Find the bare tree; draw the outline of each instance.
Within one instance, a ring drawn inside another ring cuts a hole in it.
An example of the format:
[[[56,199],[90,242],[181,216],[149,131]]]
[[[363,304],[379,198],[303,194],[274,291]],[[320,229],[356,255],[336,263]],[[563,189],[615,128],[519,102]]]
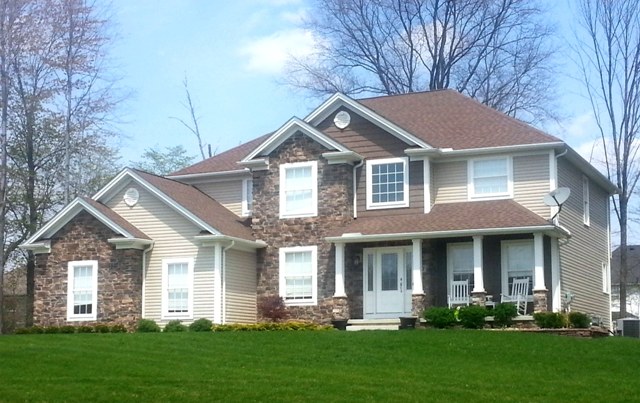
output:
[[[182,104],[184,108],[188,111],[190,116],[191,124],[180,118],[176,117],[172,117],[170,118],[178,121],[192,133],[196,136],[198,143],[200,153],[203,160],[207,158],[205,151],[205,144],[203,144],[202,138],[199,127],[198,121],[199,117],[197,116],[188,85],[188,80],[185,74],[183,84],[185,91],[186,104]],[[211,148],[209,144],[208,157],[211,157]]]
[[[548,39],[553,34],[544,19],[544,11],[530,0],[316,0],[306,27],[316,36],[316,52],[310,57],[292,59],[286,79],[286,83],[318,95],[339,91],[354,95],[365,93],[392,95],[417,91],[453,88],[510,115],[529,120],[554,117],[552,53]]]
[[[627,251],[629,211],[629,203],[637,187],[640,171],[637,159],[640,145],[637,132],[640,127],[640,3],[635,0],[580,0],[580,21],[581,31],[578,37],[578,61],[595,117],[604,149],[604,155],[608,178],[617,185],[620,193],[613,198],[613,204],[620,231],[620,314],[625,317],[627,302],[627,276],[628,272]]]

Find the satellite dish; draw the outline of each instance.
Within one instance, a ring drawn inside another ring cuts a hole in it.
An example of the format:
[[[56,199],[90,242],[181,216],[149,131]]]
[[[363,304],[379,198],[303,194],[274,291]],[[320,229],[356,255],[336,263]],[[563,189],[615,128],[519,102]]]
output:
[[[351,117],[349,113],[345,111],[340,111],[335,115],[334,120],[334,125],[341,130],[346,128],[350,123]]]
[[[565,187],[560,187],[550,192],[543,197],[543,201],[547,206],[554,207],[558,207],[558,211],[556,213],[551,219],[552,222],[559,215],[562,208],[562,205],[566,202],[570,195],[570,189]]]
[[[127,206],[132,207],[138,202],[139,198],[139,193],[137,189],[133,188],[130,188],[126,190],[126,191],[123,198],[124,201]]]

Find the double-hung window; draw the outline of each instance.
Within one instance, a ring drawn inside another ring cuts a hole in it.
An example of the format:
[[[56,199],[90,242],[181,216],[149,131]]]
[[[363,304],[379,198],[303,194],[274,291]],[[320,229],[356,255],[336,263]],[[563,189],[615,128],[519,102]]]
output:
[[[179,258],[177,259],[163,259],[163,318],[182,318],[189,319],[193,317],[193,258]]]
[[[305,217],[317,216],[317,161],[310,161],[308,162],[294,163],[284,164],[280,165],[280,218]]]
[[[528,294],[532,296],[534,269],[534,245],[533,240],[517,240],[512,241],[502,241],[502,293],[506,295],[510,294],[514,279],[519,279],[528,278],[529,282],[529,289]]]
[[[304,246],[302,247],[294,247],[282,248],[279,250],[280,266],[280,274],[279,283],[280,295],[284,300],[287,305],[315,305],[317,301],[317,246]]]
[[[392,158],[390,159],[368,160],[366,165],[367,173],[367,209],[398,207],[405,207],[409,206],[408,164],[407,158]]]
[[[508,197],[512,196],[512,188],[511,159],[507,157],[483,159],[469,160],[469,194],[470,198],[483,198]]]
[[[469,289],[470,291],[474,289],[474,266],[473,243],[453,243],[448,244],[447,253],[448,270],[449,276],[449,281],[461,281],[468,280]]]
[[[98,262],[94,260],[90,261],[73,261],[68,263],[68,280],[67,303],[67,320],[71,321],[76,320],[97,320],[97,280]]]

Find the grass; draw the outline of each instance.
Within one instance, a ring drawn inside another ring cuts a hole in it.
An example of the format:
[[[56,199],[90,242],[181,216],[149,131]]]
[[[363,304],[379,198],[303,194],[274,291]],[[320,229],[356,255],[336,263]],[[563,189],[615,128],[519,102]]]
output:
[[[30,335],[0,337],[0,401],[356,401],[595,401],[599,400],[636,401],[640,392],[640,380],[637,374],[637,364],[640,360],[640,341],[626,338],[580,339],[548,335],[505,332],[449,330],[370,332],[245,332],[207,333]]]

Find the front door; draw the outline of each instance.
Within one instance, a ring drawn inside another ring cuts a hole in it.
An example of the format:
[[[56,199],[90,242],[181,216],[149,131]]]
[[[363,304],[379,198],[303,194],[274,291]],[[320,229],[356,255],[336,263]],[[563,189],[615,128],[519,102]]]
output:
[[[364,249],[364,318],[395,318],[411,313],[411,267],[411,254],[404,248],[377,248],[377,249]]]

